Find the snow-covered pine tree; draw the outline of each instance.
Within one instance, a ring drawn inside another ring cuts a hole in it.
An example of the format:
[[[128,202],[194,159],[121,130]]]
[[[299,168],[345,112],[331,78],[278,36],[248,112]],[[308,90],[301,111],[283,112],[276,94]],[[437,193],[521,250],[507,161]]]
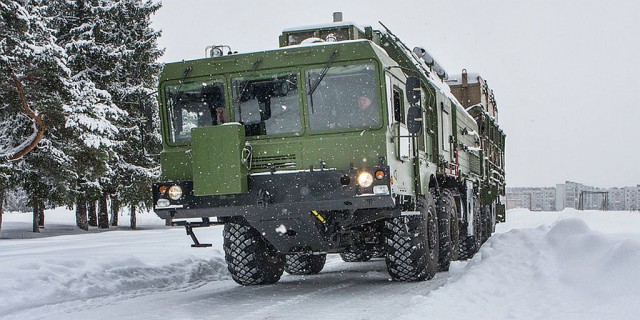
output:
[[[163,52],[156,47],[159,34],[150,27],[150,16],[159,8],[161,4],[140,0],[77,0],[60,3],[59,30],[59,43],[65,47],[69,56],[69,65],[76,80],[83,79],[96,87],[88,92],[98,93],[100,103],[94,100],[89,103],[92,107],[84,108],[78,107],[68,112],[82,115],[92,123],[102,119],[101,132],[93,131],[86,125],[74,126],[86,134],[80,141],[92,141],[93,145],[78,146],[83,151],[81,159],[98,160],[85,167],[80,166],[80,172],[91,173],[84,176],[80,174],[78,193],[87,196],[90,201],[97,200],[103,194],[120,194],[115,197],[124,204],[150,202],[149,183],[158,175],[157,162],[152,158],[146,157],[143,148],[139,124],[142,117],[142,106],[156,103],[154,93],[160,66],[156,61]],[[156,134],[145,137],[147,142],[158,145],[160,140]],[[94,137],[86,138],[87,132],[99,133]],[[75,123],[81,123],[83,119],[77,118]]]
[[[159,135],[154,131],[142,130],[142,120],[144,116],[144,108],[148,107],[152,110],[157,110],[155,92],[161,65],[155,61],[164,53],[156,46],[160,32],[153,30],[150,25],[152,15],[160,8],[160,4],[145,0],[115,0],[107,13],[110,18],[111,26],[102,30],[113,48],[112,59],[117,62],[109,75],[106,89],[112,96],[115,103],[123,110],[127,112],[128,116],[118,118],[119,137],[127,142],[118,146],[118,156],[111,165],[115,174],[109,177],[112,184],[111,189],[113,193],[117,192],[116,199],[121,205],[147,206],[151,204],[150,186],[160,173],[156,158],[146,155],[145,150],[158,150],[160,143]]]
[[[110,14],[114,3],[108,0],[75,0],[55,3],[56,9],[60,13],[55,22],[58,31],[58,44],[64,47],[69,57],[68,64],[71,71],[73,88],[71,102],[64,107],[68,115],[66,125],[74,133],[69,145],[73,147],[71,153],[78,178],[75,184],[75,202],[86,201],[93,203],[110,192],[112,184],[109,177],[115,175],[112,165],[118,158],[117,152],[123,143],[117,123],[129,115],[115,104],[109,91],[111,75],[117,64],[117,58],[113,53],[119,49],[111,43],[113,18]],[[84,210],[78,210],[77,224],[81,224],[84,217],[80,216]],[[93,224],[93,217],[89,218],[89,225]],[[120,24],[120,28],[128,27]]]
[[[156,47],[159,34],[150,27],[150,16],[161,6],[150,1],[136,0],[86,0],[64,1],[26,0],[0,0],[0,110],[0,133],[7,138],[0,141],[0,188],[23,187],[31,197],[30,203],[34,210],[34,226],[41,220],[38,216],[46,203],[58,205],[70,201],[94,204],[103,195],[119,192],[122,203],[137,205],[150,202],[149,184],[157,176],[158,168],[156,160],[146,156],[142,144],[159,146],[159,135],[149,133],[142,139],[140,124],[143,114],[142,107],[155,105],[154,93],[160,66],[155,62],[163,52]],[[45,115],[46,134],[39,147],[28,155],[16,161],[7,161],[9,155],[32,136],[35,128],[32,121],[20,112],[18,95],[8,80],[10,72],[16,74],[24,84],[26,96],[35,113]],[[78,225],[86,228],[83,206],[77,212]]]
[[[1,129],[9,130],[8,139],[3,139],[0,143],[0,152],[3,156],[1,163],[5,183],[9,181],[9,187],[21,185],[30,196],[30,205],[34,210],[34,231],[38,232],[45,203],[63,204],[68,191],[67,181],[74,174],[69,169],[69,158],[65,152],[64,141],[66,134],[63,105],[69,94],[67,88],[68,72],[65,51],[56,44],[54,33],[50,27],[51,17],[47,0],[0,0],[0,80],[0,97]],[[13,161],[6,160],[19,145],[32,138],[34,128],[33,122],[20,111],[20,101],[16,92],[16,88],[11,86],[12,74],[17,76],[24,89],[24,93],[30,108],[36,115],[43,114],[46,131],[38,147],[20,159]]]

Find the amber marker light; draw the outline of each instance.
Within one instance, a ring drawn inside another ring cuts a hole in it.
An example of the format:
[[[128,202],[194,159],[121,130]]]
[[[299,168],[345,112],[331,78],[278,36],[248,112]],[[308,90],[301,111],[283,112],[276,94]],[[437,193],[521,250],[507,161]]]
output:
[[[165,194],[167,190],[168,187],[164,185],[163,185],[159,187],[159,193],[161,194]]]
[[[379,170],[375,172],[375,176],[377,180],[382,180],[385,176],[385,172],[383,170]]]

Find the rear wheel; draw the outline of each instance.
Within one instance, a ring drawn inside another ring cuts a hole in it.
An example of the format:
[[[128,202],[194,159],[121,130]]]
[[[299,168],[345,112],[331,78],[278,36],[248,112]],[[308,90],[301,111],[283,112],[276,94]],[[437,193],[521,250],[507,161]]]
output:
[[[439,244],[439,252],[438,271],[448,271],[451,262],[459,259],[460,244],[458,217],[455,199],[449,190],[443,190],[437,202],[438,222],[440,235]]]
[[[372,254],[367,252],[358,252],[346,251],[339,254],[344,262],[365,262],[371,260],[372,256]]]
[[[241,285],[254,285],[271,284],[277,282],[283,274],[285,263],[285,259],[284,255],[280,253],[268,242],[267,242],[257,230],[249,226],[236,223],[226,223],[223,231],[225,258],[228,265],[228,269],[234,281]]]
[[[494,220],[492,206],[487,205],[483,207],[484,212],[483,219],[483,243],[487,241],[491,236],[494,230],[493,229],[495,218]]]
[[[417,208],[420,214],[393,218],[386,222],[387,236],[385,244],[387,254],[386,261],[388,271],[393,280],[400,281],[420,281],[433,278],[437,270],[439,248],[438,243],[439,238],[436,212],[433,197],[428,193],[426,197],[418,199]]]
[[[307,275],[316,274],[320,272],[323,268],[325,264],[326,260],[326,254],[316,255],[300,253],[294,253],[286,255],[286,260],[285,271],[290,274],[295,275]]]
[[[473,196],[473,215],[471,223],[473,223],[473,235],[468,235],[467,229],[468,221],[463,225],[463,229],[460,233],[460,259],[464,260],[472,258],[479,249],[482,243],[483,229],[483,225],[482,221],[481,210],[477,196]]]

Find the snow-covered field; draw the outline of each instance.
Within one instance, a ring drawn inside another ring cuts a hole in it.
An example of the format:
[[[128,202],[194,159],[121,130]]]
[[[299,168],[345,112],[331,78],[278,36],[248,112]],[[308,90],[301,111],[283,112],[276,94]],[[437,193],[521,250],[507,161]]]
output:
[[[181,227],[168,228],[151,213],[142,213],[137,221],[141,230],[131,231],[122,226],[116,230],[81,232],[74,227],[72,212],[62,209],[47,211],[47,227],[38,238],[30,239],[31,216],[20,213],[5,213],[0,239],[0,319],[340,319],[640,319],[640,213],[575,211],[551,212],[508,211],[507,223],[498,225],[496,233],[469,262],[454,262],[449,273],[439,273],[433,280],[417,283],[389,282],[383,259],[362,263],[343,263],[337,255],[330,256],[323,272],[314,276],[293,276],[285,274],[279,283],[270,286],[240,287],[228,275],[222,253],[221,227],[196,229],[201,242],[213,242],[213,248],[190,248],[190,240]],[[128,226],[128,216],[123,216],[120,224]]]

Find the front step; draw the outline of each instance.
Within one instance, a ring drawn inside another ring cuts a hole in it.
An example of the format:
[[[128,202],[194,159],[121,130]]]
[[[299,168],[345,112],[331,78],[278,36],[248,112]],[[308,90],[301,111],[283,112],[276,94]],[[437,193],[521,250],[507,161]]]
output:
[[[186,230],[187,235],[189,235],[194,243],[190,247],[210,247],[213,245],[209,243],[200,243],[198,239],[193,230],[193,228],[208,227],[214,225],[224,225],[223,222],[216,221],[212,221],[208,218],[202,218],[202,222],[181,221],[177,221],[171,222],[172,226],[184,226]]]

